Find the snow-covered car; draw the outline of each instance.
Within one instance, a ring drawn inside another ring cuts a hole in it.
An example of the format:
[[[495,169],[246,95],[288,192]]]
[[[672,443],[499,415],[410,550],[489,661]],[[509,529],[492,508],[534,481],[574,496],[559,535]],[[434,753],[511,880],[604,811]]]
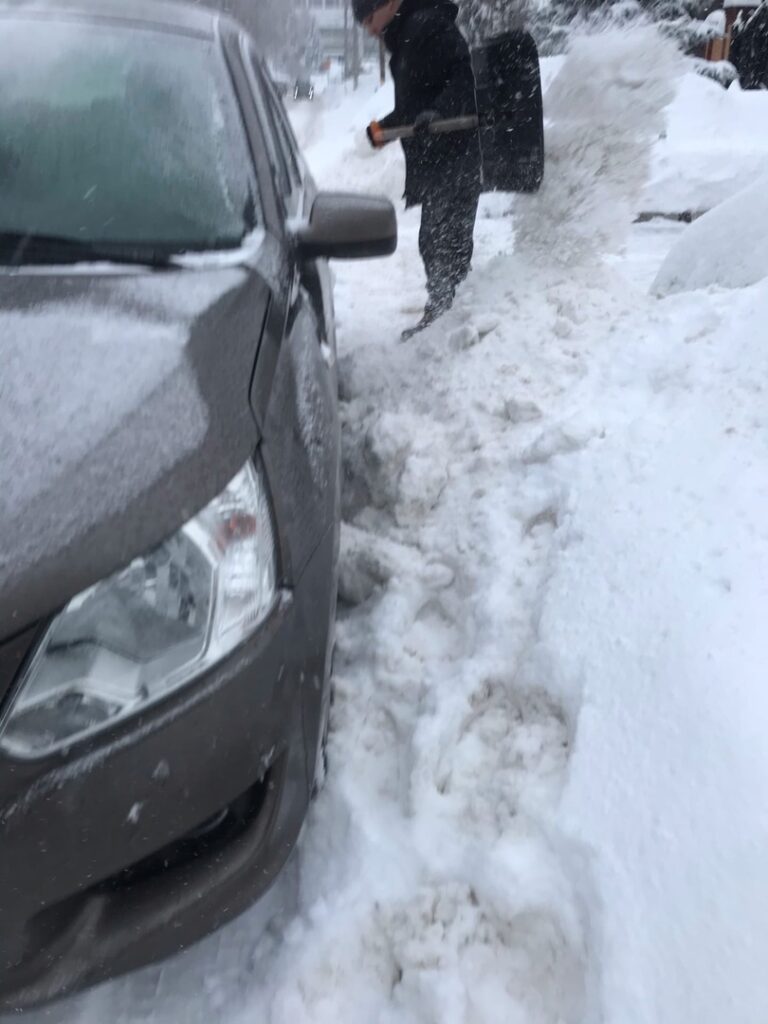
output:
[[[0,1011],[27,1006],[166,956],[226,922],[263,894],[283,867],[298,836],[323,762],[339,549],[340,442],[332,301],[326,259],[389,255],[397,245],[394,209],[384,199],[317,193],[254,44],[235,22],[199,7],[163,0],[6,0],[0,4],[0,359]]]

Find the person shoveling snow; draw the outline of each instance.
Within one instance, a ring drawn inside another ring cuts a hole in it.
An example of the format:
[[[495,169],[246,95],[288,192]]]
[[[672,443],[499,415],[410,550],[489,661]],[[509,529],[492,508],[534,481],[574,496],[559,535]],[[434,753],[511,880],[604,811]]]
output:
[[[417,131],[414,138],[403,140],[407,169],[405,198],[408,206],[423,204],[419,245],[427,276],[428,301],[422,318],[416,327],[402,333],[404,340],[428,326],[452,306],[457,287],[469,274],[474,245],[473,237],[481,187],[481,158],[476,132],[459,132],[431,137],[428,126],[439,119],[473,115],[476,111],[474,75],[469,47],[456,24],[458,6],[449,0],[354,0],[354,14],[371,35],[383,39],[392,56],[391,68],[395,85],[395,111],[367,128],[373,147],[380,147],[378,130],[412,123]]]

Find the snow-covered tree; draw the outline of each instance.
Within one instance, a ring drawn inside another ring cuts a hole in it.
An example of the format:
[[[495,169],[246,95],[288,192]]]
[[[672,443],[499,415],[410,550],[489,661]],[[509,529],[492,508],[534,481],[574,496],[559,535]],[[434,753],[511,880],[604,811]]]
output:
[[[742,20],[737,24],[732,45],[732,59],[736,67],[743,89],[768,89],[768,3],[763,2],[751,17]]]

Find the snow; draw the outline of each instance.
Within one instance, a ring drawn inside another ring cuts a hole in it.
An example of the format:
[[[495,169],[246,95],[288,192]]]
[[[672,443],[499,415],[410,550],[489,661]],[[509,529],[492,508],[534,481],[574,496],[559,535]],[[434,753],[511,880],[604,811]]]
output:
[[[381,88],[375,76],[363,76],[357,92],[349,85],[331,89],[312,103],[297,103],[290,106],[291,118],[305,152],[309,154],[313,176],[331,190],[357,192],[373,189],[393,200],[399,200],[405,187],[405,166],[398,146],[389,146],[378,152],[372,149],[365,132],[366,125],[389,113],[396,104],[391,80]]]
[[[547,168],[540,193],[521,203],[518,224],[519,247],[567,262],[596,253],[609,253],[624,244],[648,171],[652,142],[664,128],[664,111],[674,97],[676,81],[684,69],[674,42],[662,38],[652,25],[631,29],[613,29],[573,39],[569,55],[546,93],[547,141]]]
[[[720,36],[725,36],[727,29],[727,22],[724,10],[715,10],[705,18],[703,24],[708,31],[711,31],[713,35]]]
[[[627,326],[598,385],[606,405],[623,396],[624,415],[614,414],[598,447],[581,455],[573,472],[572,503],[542,612],[540,657],[563,692],[582,691],[577,738],[560,818],[580,850],[593,850],[592,878],[601,893],[601,956],[607,1019],[628,1024],[731,1020],[752,1024],[768,1020],[768,992],[763,971],[768,951],[768,894],[764,864],[768,841],[768,766],[762,729],[768,707],[764,684],[768,639],[761,624],[768,597],[768,503],[765,318],[768,313],[768,285],[730,299],[668,300],[660,306],[662,339]]]
[[[654,285],[655,292],[660,295],[715,286],[730,288],[742,288],[768,277],[768,177],[750,186],[715,208],[690,226],[670,252],[661,267]]]
[[[726,90],[720,84],[690,72],[681,80],[675,101],[669,107],[667,131],[654,148],[651,174],[640,204],[642,211],[673,213],[708,210],[768,174],[768,106],[763,95],[756,91],[742,91],[737,81]]]
[[[650,290],[661,263],[689,229],[665,221],[630,226],[641,181],[594,176],[616,222],[608,232],[602,203],[585,188],[583,167],[603,166],[604,140],[593,136],[589,152],[573,144],[585,124],[584,93],[561,85],[579,80],[576,55],[545,67],[548,80],[562,76],[548,106],[551,135],[581,168],[554,161],[549,171],[579,183],[578,203],[561,209],[558,238],[588,238],[568,254],[530,249],[536,202],[484,196],[477,228],[475,265],[450,314],[406,345],[397,341],[400,330],[418,317],[425,296],[417,248],[418,210],[402,213],[400,251],[389,261],[339,265],[335,270],[346,477],[336,681],[327,784],[312,810],[297,858],[267,901],[223,932],[175,959],[28,1019],[84,1024],[227,1020],[228,1024],[707,1024],[764,1024],[768,1017],[768,756],[764,742],[768,536],[767,281],[731,291],[699,290],[657,298]],[[672,103],[666,137],[650,151],[673,64],[609,45],[603,90],[617,88],[626,63],[654,81],[653,94],[615,130],[623,152],[654,167],[644,195],[696,206],[706,194],[723,198],[749,183],[760,159],[768,96],[748,98],[686,75]],[[363,126],[390,108],[391,95],[366,78],[358,95],[339,86],[291,112],[321,186],[400,193],[403,166],[397,149],[369,153]]]
[[[0,381],[0,436],[7,479],[0,502],[3,519],[28,507],[51,482],[51,478],[70,474],[114,424],[139,408],[149,395],[181,370],[180,379],[180,408],[188,408],[183,428],[189,451],[199,441],[207,426],[207,412],[201,404],[192,372],[184,367],[186,332],[136,315],[102,315],[89,303],[51,304],[26,313],[3,313],[3,372]],[[114,344],[116,330],[120,331],[121,345]],[[44,475],[39,471],[42,465],[49,467]]]

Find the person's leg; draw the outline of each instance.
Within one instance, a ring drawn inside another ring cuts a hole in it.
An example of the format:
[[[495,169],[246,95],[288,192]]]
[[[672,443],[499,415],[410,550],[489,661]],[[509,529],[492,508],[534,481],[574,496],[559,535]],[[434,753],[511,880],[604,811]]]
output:
[[[426,272],[428,300],[427,309],[431,310],[449,306],[452,299],[447,271],[447,237],[448,205],[442,195],[436,194],[427,198],[423,204],[419,243],[420,251]]]
[[[446,189],[430,197],[423,205],[420,239],[420,249],[427,277],[427,288],[429,297],[428,308],[441,312],[451,307],[457,286],[468,276],[474,249],[474,230],[479,200],[479,192],[475,187],[465,188],[460,187],[452,190]]]
[[[469,189],[456,194],[451,205],[451,216],[447,228],[447,244],[450,254],[448,266],[448,276],[453,294],[469,273],[474,250],[474,232],[480,196],[479,190]]]
[[[479,200],[479,190],[475,186],[435,192],[423,202],[419,244],[427,279],[428,299],[424,314],[418,325],[403,332],[402,339],[406,340],[427,327],[451,307],[457,287],[468,275],[474,248],[473,235]]]

